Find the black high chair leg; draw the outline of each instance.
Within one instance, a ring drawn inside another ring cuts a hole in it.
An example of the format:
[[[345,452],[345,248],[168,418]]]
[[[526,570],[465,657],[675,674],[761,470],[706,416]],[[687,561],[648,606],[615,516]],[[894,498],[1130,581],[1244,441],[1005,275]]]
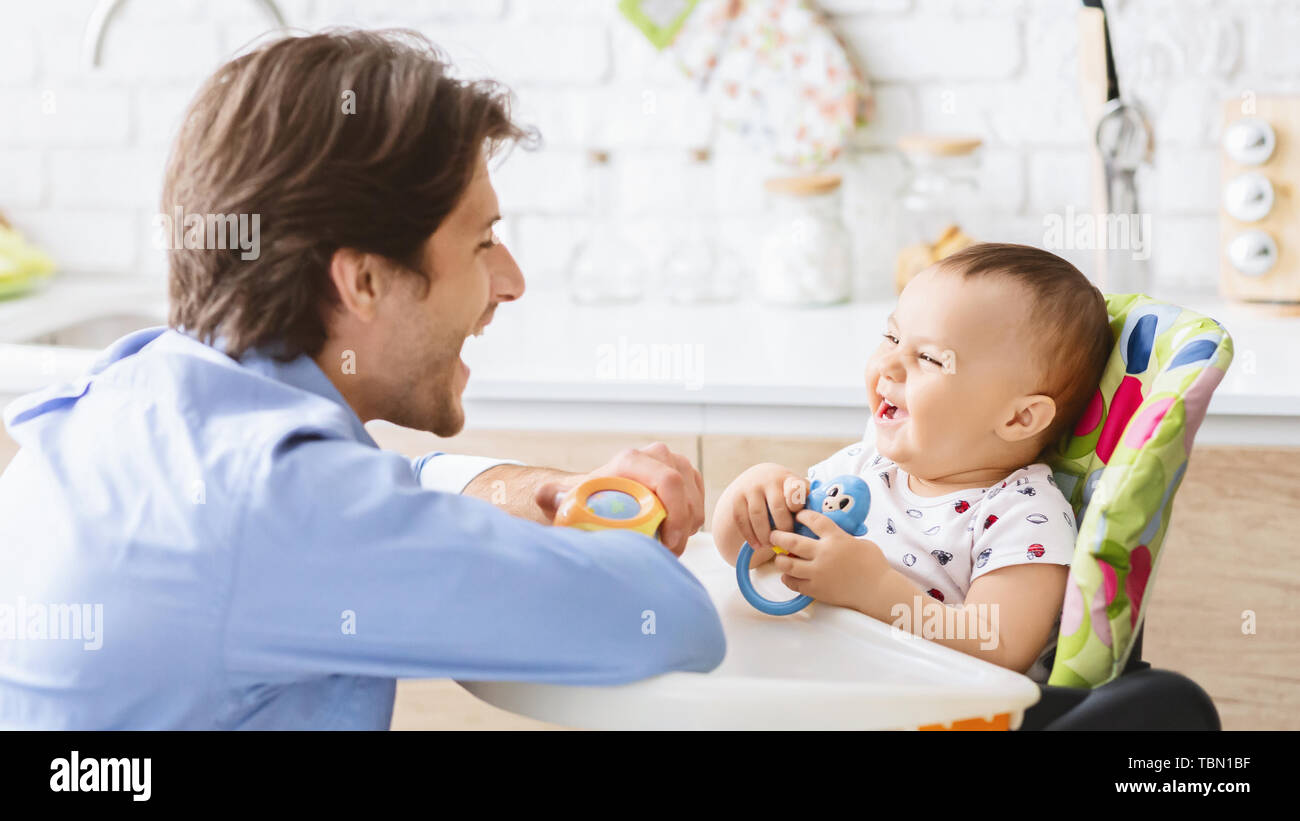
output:
[[[1220,720],[1213,702],[1201,687],[1187,677],[1172,671],[1151,669],[1150,664],[1141,660],[1142,633],[1140,630],[1124,674],[1115,680],[1095,689],[1041,686],[1042,696],[1039,702],[1025,711],[1021,730],[1221,730]]]

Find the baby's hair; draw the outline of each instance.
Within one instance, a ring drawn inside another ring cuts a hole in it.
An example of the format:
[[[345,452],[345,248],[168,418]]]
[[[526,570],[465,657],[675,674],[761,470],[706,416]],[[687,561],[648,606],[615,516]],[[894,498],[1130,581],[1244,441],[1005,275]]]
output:
[[[1038,333],[1034,338],[1034,348],[1040,351],[1040,369],[1044,382],[1041,392],[1053,398],[1058,412],[1042,438],[1045,445],[1057,442],[1072,429],[1087,407],[1097,389],[1114,344],[1104,296],[1071,262],[1049,252],[1032,246],[1001,243],[980,243],[954,253],[937,263],[940,270],[960,274],[965,278],[993,275],[1003,276],[1029,291],[1032,296],[1030,315]]]

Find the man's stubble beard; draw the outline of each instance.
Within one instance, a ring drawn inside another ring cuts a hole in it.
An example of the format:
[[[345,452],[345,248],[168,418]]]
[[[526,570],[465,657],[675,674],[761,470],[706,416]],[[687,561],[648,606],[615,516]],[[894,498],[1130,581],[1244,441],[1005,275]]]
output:
[[[436,331],[430,329],[416,332],[403,347],[408,351],[419,350],[432,352],[425,360],[434,363],[431,367],[409,373],[404,385],[398,386],[393,395],[402,397],[397,413],[404,421],[391,420],[400,426],[426,431],[443,438],[454,436],[463,430],[465,421],[462,393],[457,390],[460,378],[461,353],[466,336],[472,329],[450,335],[443,340]],[[475,327],[490,320],[496,306],[492,303],[480,316]]]
[[[459,370],[459,357],[454,355],[451,359],[439,364],[437,378],[430,374],[423,374],[427,387],[421,392],[409,391],[405,394],[406,402],[403,411],[408,420],[404,426],[426,431],[443,438],[454,436],[463,430],[465,417],[462,400],[455,387]],[[420,381],[413,380],[411,385],[422,385]]]
[[[456,392],[460,363],[460,345],[450,340],[442,340],[421,334],[416,338],[409,338],[399,347],[404,351],[431,351],[433,355],[413,358],[409,369],[389,389],[390,406],[386,420],[403,427],[429,432],[443,438],[453,436],[464,428],[465,416],[460,395]]]
[[[449,392],[443,395],[441,406],[430,420],[428,430],[438,436],[444,438],[454,436],[463,430],[465,422],[465,415],[461,398],[453,395]]]

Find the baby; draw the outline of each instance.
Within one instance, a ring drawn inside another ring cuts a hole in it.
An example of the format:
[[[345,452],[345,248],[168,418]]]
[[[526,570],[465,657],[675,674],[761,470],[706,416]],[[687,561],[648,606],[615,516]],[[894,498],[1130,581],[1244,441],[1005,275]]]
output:
[[[1072,510],[1041,459],[1044,451],[1068,434],[1095,392],[1113,344],[1104,297],[1072,264],[1048,252],[1027,246],[988,243],[969,247],[925,269],[906,286],[866,367],[865,379],[875,437],[845,448],[807,470],[807,478],[824,482],[848,473],[864,478],[872,495],[865,537],[853,537],[819,513],[802,509],[808,482],[780,464],[758,464],[738,476],[721,495],[712,520],[719,553],[733,565],[743,541],[755,548],[752,566],[774,560],[787,587],[826,603],[845,606],[1044,682],[1050,669],[1076,533]],[[937,612],[964,626],[939,638],[917,628]],[[796,518],[819,535],[817,541],[790,533]],[[926,615],[908,616],[918,602]]]

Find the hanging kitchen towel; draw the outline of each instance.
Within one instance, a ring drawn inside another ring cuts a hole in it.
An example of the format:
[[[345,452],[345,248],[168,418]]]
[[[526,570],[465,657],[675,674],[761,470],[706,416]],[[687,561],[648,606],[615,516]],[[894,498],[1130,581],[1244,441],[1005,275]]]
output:
[[[620,0],[619,9],[633,24],[643,32],[658,49],[662,50],[670,44],[699,0]]]
[[[821,12],[807,0],[699,0],[679,18],[671,18],[678,30],[668,46],[687,75],[697,80],[713,99],[720,121],[771,152],[777,161],[804,170],[815,170],[833,161],[843,150],[856,127],[865,123],[873,111],[869,87]]]

